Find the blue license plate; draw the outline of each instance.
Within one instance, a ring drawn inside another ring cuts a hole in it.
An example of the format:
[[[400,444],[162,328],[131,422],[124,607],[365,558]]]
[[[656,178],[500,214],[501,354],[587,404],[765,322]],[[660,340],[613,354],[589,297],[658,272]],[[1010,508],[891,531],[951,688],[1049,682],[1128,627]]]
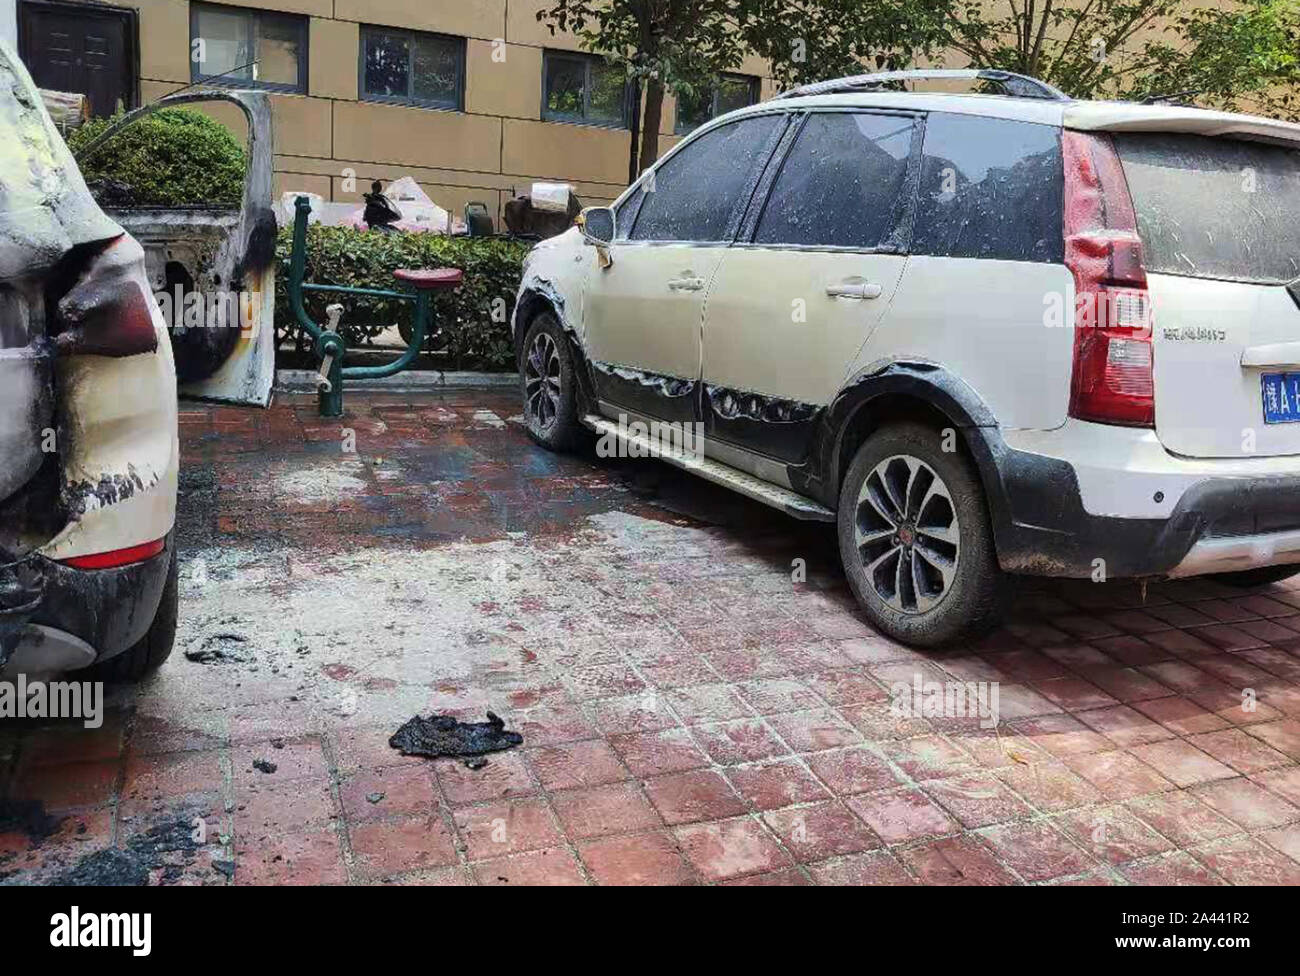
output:
[[[1261,376],[1262,399],[1265,424],[1272,424],[1300,422],[1300,373],[1266,373]]]

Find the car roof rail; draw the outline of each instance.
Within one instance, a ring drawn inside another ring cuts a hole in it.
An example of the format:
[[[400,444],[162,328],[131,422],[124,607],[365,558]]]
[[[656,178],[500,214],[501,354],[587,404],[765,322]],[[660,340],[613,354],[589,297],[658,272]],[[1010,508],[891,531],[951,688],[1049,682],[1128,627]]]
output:
[[[1000,84],[1008,96],[1070,102],[1070,97],[1050,84],[1035,78],[998,69],[981,69],[913,69],[883,72],[851,76],[809,84],[777,94],[774,99],[779,99],[815,95],[879,90],[887,85],[903,82],[925,80],[976,80]]]

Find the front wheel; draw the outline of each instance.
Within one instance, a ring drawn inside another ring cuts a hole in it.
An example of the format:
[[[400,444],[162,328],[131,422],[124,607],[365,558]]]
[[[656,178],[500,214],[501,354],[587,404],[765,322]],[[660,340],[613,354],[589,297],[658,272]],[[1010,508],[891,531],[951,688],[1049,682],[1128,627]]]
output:
[[[578,396],[575,366],[564,331],[552,313],[544,312],[534,319],[526,333],[522,349],[520,369],[526,427],[531,438],[539,444],[552,450],[563,451],[571,450],[579,445],[583,431],[578,419]]]
[[[997,561],[990,522],[979,482],[966,460],[957,452],[942,450],[942,433],[923,424],[901,423],[882,428],[870,436],[853,459],[841,490],[837,520],[841,557],[852,590],[872,623],[887,635],[908,644],[931,647],[980,636],[999,624],[1005,604],[1008,582]]]

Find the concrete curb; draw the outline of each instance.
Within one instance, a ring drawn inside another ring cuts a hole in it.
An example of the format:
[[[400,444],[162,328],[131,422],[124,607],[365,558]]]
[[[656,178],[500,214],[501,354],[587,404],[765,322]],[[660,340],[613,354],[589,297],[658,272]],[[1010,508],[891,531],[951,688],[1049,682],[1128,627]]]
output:
[[[519,383],[518,373],[491,373],[464,371],[417,370],[401,372],[393,376],[381,378],[345,380],[344,390],[358,392],[438,392],[446,390],[484,388],[500,389],[517,387]],[[317,373],[305,370],[278,370],[276,374],[275,391],[292,394],[317,392]]]

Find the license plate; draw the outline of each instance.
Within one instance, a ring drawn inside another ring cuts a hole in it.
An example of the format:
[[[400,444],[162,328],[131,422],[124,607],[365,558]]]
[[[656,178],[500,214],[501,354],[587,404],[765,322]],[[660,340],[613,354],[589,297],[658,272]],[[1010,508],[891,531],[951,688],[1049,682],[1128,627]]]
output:
[[[1261,376],[1262,399],[1265,424],[1272,424],[1300,422],[1300,373],[1266,373]]]

